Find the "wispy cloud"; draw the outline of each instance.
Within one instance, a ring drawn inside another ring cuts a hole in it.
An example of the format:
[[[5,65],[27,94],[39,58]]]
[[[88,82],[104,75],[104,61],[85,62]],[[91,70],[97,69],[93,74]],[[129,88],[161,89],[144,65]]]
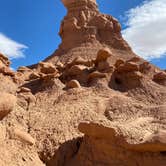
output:
[[[123,36],[128,42],[131,46],[135,52],[144,58],[149,59],[159,58],[165,55],[166,53],[166,0],[147,0],[149,1],[144,1],[144,3],[139,6],[128,11],[126,15],[127,15],[127,24],[126,22],[127,27],[126,29],[122,31]]]
[[[17,42],[13,40],[1,33],[0,34],[0,52],[4,54],[10,58],[11,59],[19,58],[24,57],[25,57],[25,56],[24,52],[26,48],[29,48],[23,44]]]

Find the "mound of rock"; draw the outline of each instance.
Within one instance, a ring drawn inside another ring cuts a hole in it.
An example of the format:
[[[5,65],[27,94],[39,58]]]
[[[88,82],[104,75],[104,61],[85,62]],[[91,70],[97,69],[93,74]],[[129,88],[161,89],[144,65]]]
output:
[[[5,166],[111,166],[165,166],[166,164],[166,99],[166,75],[164,71],[135,55],[121,35],[121,28],[119,22],[113,17],[99,12],[96,0],[63,0],[62,2],[67,9],[67,14],[62,21],[59,34],[62,39],[62,42],[59,47],[51,56],[35,65],[27,67],[20,67],[16,72],[12,72],[9,67],[10,62],[4,55],[0,54],[0,147],[0,165]]]

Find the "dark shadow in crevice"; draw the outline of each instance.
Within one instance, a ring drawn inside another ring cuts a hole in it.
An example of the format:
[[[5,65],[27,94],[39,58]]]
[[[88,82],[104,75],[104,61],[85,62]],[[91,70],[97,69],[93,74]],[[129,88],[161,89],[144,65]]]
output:
[[[164,157],[166,157],[166,151],[161,151],[160,154]]]
[[[45,166],[64,166],[69,164],[72,159],[76,156],[79,150],[83,140],[82,136],[77,138],[66,142],[61,145],[60,145],[59,149],[56,150],[54,154],[55,154],[52,158],[48,160],[46,155],[47,154],[39,154],[40,159],[47,165]]]
[[[22,87],[26,87],[30,89],[31,89],[32,94],[34,95],[39,92],[45,91],[53,88],[56,84],[54,80],[51,80],[45,81],[41,79],[35,79],[37,80],[32,80],[27,83],[23,84]]]

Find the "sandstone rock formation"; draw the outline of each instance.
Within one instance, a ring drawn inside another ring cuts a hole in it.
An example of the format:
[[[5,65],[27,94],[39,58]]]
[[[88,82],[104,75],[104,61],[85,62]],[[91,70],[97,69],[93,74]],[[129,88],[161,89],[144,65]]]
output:
[[[161,166],[166,166],[166,77],[165,72],[134,54],[133,52],[121,35],[120,30],[120,25],[116,19],[111,16],[100,13],[95,0],[62,0],[63,3],[67,9],[67,14],[62,22],[59,34],[62,38],[62,42],[57,50],[49,57],[43,61],[29,67],[21,67],[15,72],[10,70],[10,62],[4,55],[0,54],[0,148],[0,165],[3,166],[150,166],[154,165]]]
[[[116,54],[116,57],[124,56],[125,58],[133,56],[133,52],[132,52],[130,47],[122,37],[121,32],[121,27],[118,21],[110,15],[102,14],[99,12],[96,0],[66,0],[62,1],[67,9],[67,14],[62,21],[59,34],[62,40],[58,50],[52,55],[46,59],[46,61],[55,62],[59,61],[67,62],[79,56],[87,60],[94,58],[99,48],[107,47],[111,48],[112,52]]]

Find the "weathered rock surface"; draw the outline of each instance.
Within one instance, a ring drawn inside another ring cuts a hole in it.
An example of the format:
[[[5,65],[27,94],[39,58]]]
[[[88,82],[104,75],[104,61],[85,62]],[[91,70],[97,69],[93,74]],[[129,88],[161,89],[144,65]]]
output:
[[[0,54],[0,148],[0,165],[5,166],[110,166],[165,166],[166,160],[166,95],[165,72],[153,65],[135,55],[122,37],[120,25],[116,19],[111,16],[100,13],[95,0],[62,0],[67,10],[67,14],[62,21],[59,34],[63,40],[56,52],[41,63],[28,67],[21,67],[15,72],[10,73],[9,67],[10,63],[5,56]]]
[[[66,88],[70,88],[68,89],[73,88],[80,88],[81,87],[78,81],[76,80],[72,80],[68,82],[66,86]]]
[[[58,50],[51,56],[46,59],[46,61],[55,62],[55,64],[58,59],[62,62],[66,62],[70,60],[74,59],[79,56],[85,60],[89,60],[94,58],[99,48],[107,47],[111,49],[112,53],[120,56],[126,52],[125,58],[128,58],[132,52],[130,47],[122,37],[121,32],[121,27],[119,23],[116,19],[109,15],[103,14],[100,13],[97,6],[96,0],[73,0],[71,1],[62,1],[67,9],[67,14],[62,21],[59,34],[62,39],[62,43],[60,45]],[[115,51],[120,50],[122,51]]]
[[[0,120],[1,120],[11,112],[14,108],[16,104],[16,97],[13,95],[6,93],[1,92],[0,99]]]

